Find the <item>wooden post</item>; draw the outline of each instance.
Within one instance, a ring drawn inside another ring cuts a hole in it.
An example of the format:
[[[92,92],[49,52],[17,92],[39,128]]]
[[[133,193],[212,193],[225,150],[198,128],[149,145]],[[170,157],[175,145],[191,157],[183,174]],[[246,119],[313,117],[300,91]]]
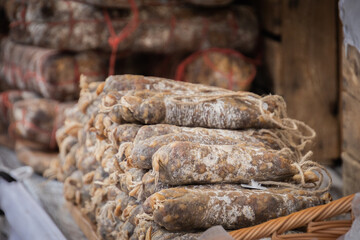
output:
[[[360,123],[360,58],[360,52],[355,47],[348,45],[347,54],[345,54],[345,47],[342,48],[342,89],[341,93],[342,103],[342,143],[343,177],[343,181],[344,185],[343,192],[345,195],[358,192],[360,191],[360,185],[358,184],[360,180]]]

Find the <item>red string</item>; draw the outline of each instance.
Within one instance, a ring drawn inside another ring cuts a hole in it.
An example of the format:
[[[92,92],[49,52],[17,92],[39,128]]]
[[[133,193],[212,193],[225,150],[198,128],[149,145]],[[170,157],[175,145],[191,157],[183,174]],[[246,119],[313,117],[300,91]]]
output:
[[[59,54],[57,52],[51,51],[42,55],[38,63],[36,63],[36,68],[40,70],[36,71],[25,69],[30,66],[30,64],[26,65],[17,65],[16,63],[9,61],[5,61],[1,64],[3,64],[3,68],[4,74],[10,76],[10,82],[12,82],[13,86],[18,86],[16,79],[21,79],[25,85],[24,89],[29,89],[30,83],[34,81],[43,84],[50,86],[64,86],[72,84],[77,86],[80,78],[79,65],[74,58],[74,75],[73,79],[69,79],[69,81],[64,81],[60,83],[54,84],[49,83],[43,74],[44,70],[44,63],[53,55]],[[105,73],[91,72],[86,73],[81,73],[87,76],[99,76]],[[31,61],[33,60],[28,60]]]
[[[135,31],[139,23],[139,14],[138,9],[136,5],[135,0],[128,0],[130,5],[133,16],[131,20],[129,22],[119,34],[116,34],[107,10],[104,10],[104,18],[108,28],[110,35],[108,42],[111,48],[111,54],[109,64],[109,75],[113,75],[115,66],[117,48],[120,43],[129,36]]]
[[[209,57],[208,52],[204,52],[202,56],[203,56],[204,61],[214,72],[218,72],[222,75],[227,79],[228,79],[228,89],[232,90],[233,88],[233,73],[232,71],[228,74],[224,72],[219,70],[215,64],[213,63]]]
[[[8,131],[10,136],[15,139],[17,138],[15,132],[18,123],[19,123],[23,126],[27,126],[31,129],[33,129],[39,133],[49,135],[49,132],[38,127],[32,123],[27,121],[26,121],[25,117],[27,112],[26,109],[22,109],[22,119],[17,121],[15,121],[9,125]]]
[[[9,121],[9,117],[8,114],[10,109],[12,109],[13,105],[12,100],[13,102],[13,99],[21,96],[22,92],[23,91],[15,90],[9,90],[11,91],[7,91],[0,94],[0,98],[1,100],[0,102],[3,104],[0,104],[2,110],[3,116],[8,124]]]
[[[4,106],[8,109],[12,108],[13,105],[9,98],[9,95],[21,95],[22,92],[19,90],[10,90],[12,91],[8,91],[1,94],[2,95],[2,99]]]
[[[1,94],[1,99],[3,104],[1,104],[3,114],[4,118],[7,118],[8,108],[7,106],[11,104],[9,104],[9,100],[8,96],[9,92],[5,92]]]
[[[135,31],[139,23],[139,12],[135,2],[135,0],[128,0],[131,8],[132,14],[132,18],[129,22],[119,34],[116,34],[112,22],[110,18],[107,10],[104,10],[104,20],[108,28],[110,35],[108,42],[110,46],[111,50],[111,54],[109,64],[109,75],[113,75],[115,67],[116,55],[117,50],[120,43]],[[69,25],[69,39],[71,38],[75,24],[80,23],[98,23],[102,21],[97,19],[83,20],[73,20],[73,10],[71,9],[71,5],[69,1],[65,0],[67,4],[70,11],[70,16],[68,21],[59,21],[47,22],[47,26],[67,24]],[[33,22],[26,22],[24,17],[21,21],[12,22],[9,27],[15,27],[19,25],[23,25],[25,26]],[[26,9],[24,7],[24,12]]]
[[[16,65],[18,64],[14,63],[6,59],[11,59],[11,55],[2,62],[3,66],[4,72],[6,75],[10,75],[10,80],[14,86],[18,86],[16,79],[21,79],[24,84],[24,89],[29,89],[30,80],[35,78],[35,81],[44,83],[45,84],[49,84],[46,80],[44,76],[42,75],[43,71],[43,67],[46,60],[51,56],[57,54],[57,52],[51,51],[49,51],[42,55],[40,59],[40,63],[35,67],[40,69],[40,75],[38,71],[36,72],[25,69],[22,68],[26,66]],[[30,65],[28,61],[26,67]]]
[[[47,21],[46,23],[48,26],[65,25],[69,26],[68,41],[72,38],[73,32],[75,24],[82,23],[100,23],[105,21],[109,29],[110,35],[108,41],[112,51],[110,59],[109,75],[113,75],[114,71],[116,55],[117,48],[120,42],[133,32],[136,28],[138,24],[138,10],[134,0],[128,0],[132,10],[133,14],[133,18],[117,36],[114,30],[108,12],[104,9],[104,20],[98,19],[93,19],[75,20],[73,17],[73,10],[70,1],[64,0],[68,7],[69,11],[69,19],[66,21]],[[21,13],[21,20],[12,22],[10,24],[10,29],[21,25],[25,27],[28,25],[34,23],[30,21],[28,23],[25,18],[26,14],[27,8],[23,0],[24,7]]]
[[[33,130],[38,132],[38,133],[47,135],[51,136],[51,133],[38,127],[32,123],[27,121],[23,119],[23,120],[16,121],[11,123],[9,126],[8,131],[11,138],[15,139],[19,139],[15,133],[16,127],[17,129],[17,124],[24,125],[22,126],[27,126],[28,128],[33,129]]]
[[[222,72],[218,70],[214,64],[211,61],[208,56],[209,53],[220,53],[237,57],[249,63],[253,64],[251,73],[249,77],[240,85],[245,86],[249,85],[254,78],[256,74],[255,62],[254,60],[247,57],[233,49],[215,48],[208,48],[210,49],[202,50],[198,51],[192,54],[181,62],[178,66],[176,71],[175,78],[176,80],[181,81],[187,81],[184,78],[186,67],[200,57],[203,57],[207,65],[213,70],[219,72],[229,80],[228,85],[230,90],[231,89],[233,88],[233,73],[227,74]]]

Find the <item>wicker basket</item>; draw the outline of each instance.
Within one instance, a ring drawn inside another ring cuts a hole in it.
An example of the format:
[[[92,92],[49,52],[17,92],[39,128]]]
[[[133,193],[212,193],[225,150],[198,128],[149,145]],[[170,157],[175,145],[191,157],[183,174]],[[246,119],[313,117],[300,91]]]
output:
[[[269,237],[274,240],[281,239],[302,239],[300,240],[314,239],[321,240],[336,239],[348,232],[352,224],[352,219],[348,220],[340,220],[324,221],[326,220],[345,213],[349,213],[351,210],[351,203],[355,195],[353,194],[323,205],[314,207],[299,211],[289,215],[268,221],[258,225],[229,232],[230,235],[236,240],[244,239],[248,240]],[[306,233],[287,234],[282,234],[288,231],[294,229],[301,227],[306,227],[307,231]]]

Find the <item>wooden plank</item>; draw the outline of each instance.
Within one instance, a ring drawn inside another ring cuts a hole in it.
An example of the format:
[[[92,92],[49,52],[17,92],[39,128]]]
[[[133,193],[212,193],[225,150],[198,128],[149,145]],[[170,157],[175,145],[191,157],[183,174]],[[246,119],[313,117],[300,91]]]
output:
[[[303,121],[313,127],[317,133],[317,139],[313,148],[314,154],[313,159],[324,164],[331,164],[333,160],[340,157],[339,136],[339,129],[337,116],[338,102],[338,94],[337,37],[337,30],[336,17],[337,6],[335,0],[319,0],[315,1],[309,0],[284,0],[282,8],[283,19],[282,26],[282,64],[281,77],[275,82],[274,87],[275,93],[283,95],[287,103],[289,116]]]
[[[356,159],[349,154],[345,152],[341,155],[343,162],[343,191],[344,195],[347,195],[355,193],[360,192],[360,183],[359,185],[360,179],[360,173],[359,175],[360,169],[360,159]]]
[[[342,75],[343,79],[342,84],[342,90],[347,92],[355,98],[357,98],[360,102],[360,52],[354,47],[348,44],[347,53],[345,53],[345,48],[343,45],[342,50]]]
[[[70,202],[67,202],[66,205],[73,217],[73,218],[88,240],[100,240],[100,239],[96,233],[96,226],[95,226],[83,215],[79,209]]]
[[[350,153],[353,156],[358,159],[360,159],[360,123],[359,125],[360,119],[360,100],[355,98],[347,92],[343,91],[342,96],[342,134],[343,140],[342,145],[343,151]]]
[[[281,35],[282,15],[282,0],[260,0],[257,5],[258,5],[259,11],[259,15],[262,27],[265,31],[274,35]]]

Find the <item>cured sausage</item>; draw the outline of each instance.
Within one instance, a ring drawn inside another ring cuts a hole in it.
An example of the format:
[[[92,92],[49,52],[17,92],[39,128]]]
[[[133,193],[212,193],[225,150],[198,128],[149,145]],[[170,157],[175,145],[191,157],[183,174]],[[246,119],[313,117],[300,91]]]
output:
[[[288,151],[276,151],[257,146],[249,146],[245,144],[227,145],[208,145],[190,142],[174,142],[160,148],[154,155],[152,166],[160,181],[167,184],[176,185],[214,183],[247,183],[251,180],[260,181],[284,181],[288,180],[295,175],[298,171],[296,167],[292,165],[296,161]]]
[[[301,190],[280,189],[270,188],[266,190],[254,190],[244,189],[236,185],[205,185],[203,186],[190,186],[165,189],[158,192],[149,197],[144,203],[144,211],[149,214],[152,214],[154,221],[168,230],[175,231],[198,229],[206,229],[216,225],[221,225],[226,229],[235,229],[255,225],[277,217],[284,216],[296,211],[306,208],[322,204],[330,200],[328,194],[320,195],[309,191]]]

